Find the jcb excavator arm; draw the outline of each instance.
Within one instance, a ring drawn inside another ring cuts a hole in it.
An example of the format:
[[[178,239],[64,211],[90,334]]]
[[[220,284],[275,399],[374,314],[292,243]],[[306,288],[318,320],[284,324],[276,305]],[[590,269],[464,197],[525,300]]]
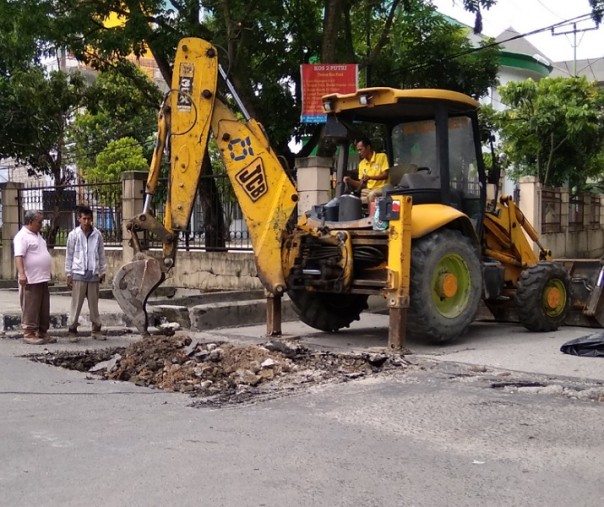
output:
[[[504,280],[515,283],[519,279],[521,271],[528,266],[537,264],[537,262],[551,259],[551,253],[540,243],[538,234],[529,222],[510,196],[502,196],[495,211],[486,213],[483,224],[485,228],[484,241],[484,254],[501,262],[505,269]],[[539,246],[539,258],[535,254],[525,234]]]
[[[175,61],[169,102],[165,103],[159,115],[158,138],[147,182],[144,206],[142,213],[130,219],[126,226],[131,235],[130,243],[134,251],[134,260],[122,266],[114,278],[113,287],[114,296],[125,314],[142,334],[146,334],[148,325],[146,302],[152,291],[165,279],[165,275],[175,264],[179,233],[187,229],[198,186],[210,131],[216,140],[228,175],[249,230],[260,280],[268,291],[280,296],[286,288],[280,260],[282,234],[298,200],[296,189],[273,151],[261,126],[242,109],[247,121],[241,121],[217,95],[218,72],[220,71],[236,101],[240,103],[235,91],[219,65],[216,48],[201,39],[187,38],[180,41]],[[168,195],[163,224],[151,213],[151,199],[157,188],[161,159],[168,139],[171,149]],[[143,255],[138,234],[144,231],[153,232],[162,242],[162,260]]]

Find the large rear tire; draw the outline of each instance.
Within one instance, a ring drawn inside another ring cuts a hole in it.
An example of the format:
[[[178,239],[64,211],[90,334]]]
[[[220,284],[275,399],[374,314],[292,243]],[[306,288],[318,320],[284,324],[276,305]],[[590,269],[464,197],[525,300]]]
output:
[[[367,302],[368,296],[363,295],[312,292],[303,290],[288,291],[295,311],[302,322],[316,329],[328,332],[335,332],[342,328],[349,327],[352,322],[360,319],[360,313],[367,308]]]
[[[407,326],[408,331],[424,342],[441,344],[452,340],[465,333],[475,317],[482,295],[482,269],[477,253],[469,239],[456,231],[444,229],[414,241],[412,246],[409,314]]]
[[[564,322],[570,310],[571,288],[570,276],[561,265],[549,262],[541,262],[522,271],[517,287],[516,298],[519,321],[528,330],[538,332],[555,331]]]

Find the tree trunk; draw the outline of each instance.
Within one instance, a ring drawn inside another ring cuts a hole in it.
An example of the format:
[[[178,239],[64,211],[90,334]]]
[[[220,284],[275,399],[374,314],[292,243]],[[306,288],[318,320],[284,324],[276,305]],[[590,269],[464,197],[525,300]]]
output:
[[[205,243],[206,251],[224,251],[226,248],[226,240],[227,232],[225,224],[223,208],[217,188],[215,179],[213,177],[213,171],[207,151],[202,163],[202,175],[198,189],[201,204],[203,220],[203,229],[205,236]]]
[[[323,24],[323,32],[321,58],[321,63],[332,63],[336,61],[337,55],[337,43],[340,27],[342,24],[342,16],[344,0],[325,0],[325,10]]]

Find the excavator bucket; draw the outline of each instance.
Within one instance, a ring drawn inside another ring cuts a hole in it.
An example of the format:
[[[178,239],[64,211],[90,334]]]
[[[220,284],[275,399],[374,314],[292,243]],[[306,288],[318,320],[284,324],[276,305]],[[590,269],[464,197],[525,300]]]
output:
[[[164,281],[165,275],[157,259],[140,255],[142,256],[122,266],[114,277],[113,286],[113,295],[125,314],[127,322],[131,322],[143,336],[148,335],[148,316],[146,310],[147,299],[154,289]]]
[[[597,259],[557,259],[553,261],[564,266],[571,278],[571,311],[565,321],[565,325],[572,325],[590,327],[604,327],[604,296],[603,292],[604,278],[604,261]]]

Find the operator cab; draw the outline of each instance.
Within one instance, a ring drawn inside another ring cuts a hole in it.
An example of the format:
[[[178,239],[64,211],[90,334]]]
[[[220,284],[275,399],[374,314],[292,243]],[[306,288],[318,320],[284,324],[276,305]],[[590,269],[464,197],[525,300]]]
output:
[[[323,103],[328,116],[325,135],[332,137],[339,145],[339,152],[336,179],[341,182],[346,171],[350,144],[362,133],[373,139],[379,138],[390,162],[389,184],[368,199],[391,195],[411,195],[415,204],[428,204],[437,203],[449,205],[467,214],[475,225],[482,223],[485,198],[485,176],[479,139],[477,115],[478,103],[466,95],[455,92],[439,90],[397,90],[389,88],[360,89],[354,94],[334,94],[323,97]],[[337,195],[343,192],[339,185]]]

